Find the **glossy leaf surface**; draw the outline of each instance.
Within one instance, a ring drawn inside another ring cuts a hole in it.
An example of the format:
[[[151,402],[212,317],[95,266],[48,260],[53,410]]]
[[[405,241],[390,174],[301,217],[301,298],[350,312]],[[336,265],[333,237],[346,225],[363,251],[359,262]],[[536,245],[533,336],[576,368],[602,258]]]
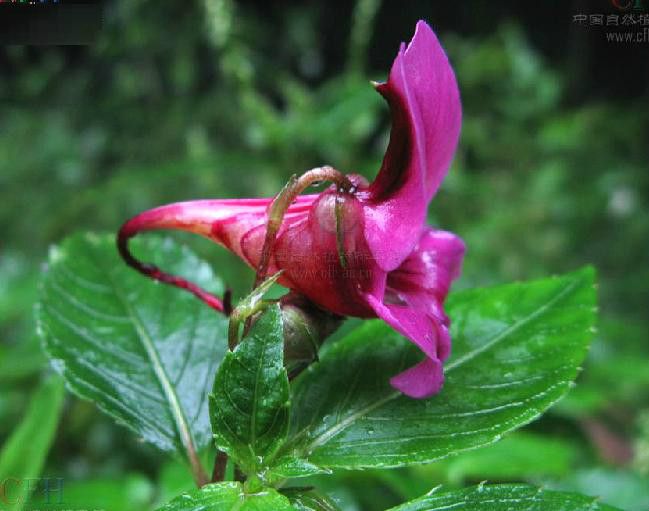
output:
[[[530,511],[615,511],[615,508],[599,503],[597,498],[589,497],[574,493],[552,491],[525,485],[478,485],[480,486],[449,492],[434,492],[429,495],[394,508],[388,511],[438,511],[452,509],[456,511],[509,511],[515,509]]]
[[[250,493],[246,492],[240,483],[232,482],[207,485],[201,489],[181,495],[157,510],[160,511],[206,511],[210,510],[227,511],[293,511],[294,509],[287,498],[272,489],[264,489],[258,492]]]
[[[208,444],[211,436],[207,405],[207,397],[217,367],[226,349],[226,319],[203,305],[188,293],[147,279],[126,266],[117,255],[112,235],[79,234],[71,237],[51,250],[48,270],[43,279],[38,314],[40,331],[47,351],[55,367],[65,378],[71,390],[82,397],[96,402],[100,408],[147,441],[164,450],[184,451],[190,442],[200,449]],[[209,268],[189,251],[167,240],[148,239],[141,243],[134,243],[134,250],[144,258],[218,291],[222,288]]]
[[[287,374],[283,364],[284,339],[282,318],[279,305],[274,304],[257,320],[246,337],[241,341],[233,352],[228,352],[216,376],[213,393],[210,397],[210,411],[216,446],[228,453],[248,474],[259,473],[267,464],[267,458],[273,455],[285,439],[288,430],[289,408],[289,386]]]
[[[291,440],[282,451],[324,468],[392,467],[432,461],[462,451],[495,442],[504,434],[533,420],[564,395],[574,379],[583,360],[594,329],[595,315],[594,271],[589,268],[560,277],[459,292],[450,297],[447,309],[452,320],[453,355],[446,367],[446,384],[439,394],[427,400],[414,400],[397,393],[388,385],[388,377],[417,360],[417,354],[403,338],[379,321],[369,321],[327,349],[319,361],[296,382],[292,408]]]

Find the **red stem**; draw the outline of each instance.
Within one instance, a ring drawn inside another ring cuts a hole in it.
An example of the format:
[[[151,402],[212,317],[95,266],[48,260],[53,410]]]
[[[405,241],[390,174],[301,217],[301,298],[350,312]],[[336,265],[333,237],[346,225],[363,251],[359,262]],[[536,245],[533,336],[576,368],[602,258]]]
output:
[[[175,206],[171,205],[147,211],[129,220],[122,225],[117,236],[117,247],[121,256],[128,265],[146,276],[164,283],[169,284],[188,291],[212,308],[220,312],[225,312],[224,304],[220,299],[197,285],[181,277],[165,272],[153,264],[138,260],[131,252],[128,245],[129,240],[141,232],[149,230],[171,228],[180,228],[173,221],[173,217],[167,218],[168,211]]]

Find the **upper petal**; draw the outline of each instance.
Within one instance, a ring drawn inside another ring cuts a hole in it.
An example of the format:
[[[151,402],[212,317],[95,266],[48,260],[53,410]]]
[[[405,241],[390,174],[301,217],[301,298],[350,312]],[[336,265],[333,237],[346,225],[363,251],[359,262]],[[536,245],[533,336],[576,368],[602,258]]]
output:
[[[392,120],[390,142],[379,173],[369,189],[371,207],[366,214],[366,237],[379,265],[386,271],[396,268],[416,243],[419,230],[424,222],[428,203],[436,192],[450,165],[458,141],[461,122],[461,107],[456,79],[447,57],[432,29],[425,22],[419,21],[414,36],[408,47],[402,46],[390,72],[388,81],[377,86],[377,90],[384,96],[390,105]],[[383,249],[387,239],[391,240],[390,250]]]

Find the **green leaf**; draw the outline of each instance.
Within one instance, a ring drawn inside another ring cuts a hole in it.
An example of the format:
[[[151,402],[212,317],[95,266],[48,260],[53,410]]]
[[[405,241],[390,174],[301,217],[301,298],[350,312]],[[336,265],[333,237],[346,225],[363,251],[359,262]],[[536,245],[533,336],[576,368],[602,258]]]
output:
[[[649,473],[643,475],[628,469],[597,467],[573,471],[573,473],[554,482],[548,482],[549,486],[556,490],[569,491],[597,495],[601,501],[628,511],[645,511],[649,509]]]
[[[339,511],[340,509],[334,501],[328,497],[319,493],[313,489],[295,488],[282,489],[282,494],[288,497],[294,509],[301,511]]]
[[[54,367],[64,376],[70,389],[81,397],[94,401],[103,410],[147,441],[164,450],[184,452],[207,446],[211,436],[207,403],[207,395],[217,367],[226,349],[226,319],[181,290],[149,280],[125,265],[116,252],[113,235],[77,234],[51,250],[48,270],[43,279],[38,313],[39,329]],[[135,241],[133,247],[140,257],[207,287],[222,289],[208,266],[189,251],[167,240],[147,238],[144,242]]]
[[[226,511],[230,510],[243,511],[293,511],[294,509],[287,498],[272,489],[266,488],[255,493],[246,492],[240,483],[231,482],[208,485],[199,490],[183,494],[156,511],[193,511],[212,510]]]
[[[282,317],[279,305],[274,303],[254,324],[249,334],[233,351],[227,353],[215,378],[213,393],[210,397],[210,412],[216,445],[231,456],[248,475],[259,474],[286,438],[288,430],[289,398],[289,386],[287,374],[283,364],[283,352],[284,346]]]
[[[291,455],[287,455],[273,461],[273,465],[271,471],[273,476],[282,479],[286,479],[296,477],[303,477],[307,475],[328,474],[333,472],[329,469],[317,466],[303,459],[296,458]]]
[[[504,434],[533,420],[564,395],[572,383],[584,358],[593,331],[595,319],[594,271],[588,268],[562,277],[458,292],[449,299],[447,309],[452,321],[453,357],[446,365],[446,382],[440,394],[426,400],[413,400],[390,388],[389,378],[420,359],[421,355],[413,345],[380,321],[370,321],[324,351],[319,364],[314,365],[299,378],[294,389],[292,406],[291,437],[282,452],[300,457],[315,465],[326,468],[392,467],[428,462],[497,441]]]
[[[516,432],[506,437],[501,441],[494,444],[458,455],[425,467],[420,467],[421,471],[433,470],[437,474],[443,473],[447,481],[457,486],[462,485],[463,481],[534,479],[551,476],[560,477],[570,472],[578,453],[574,443],[549,436],[525,432]]]
[[[552,491],[521,484],[483,485],[456,491],[438,493],[434,491],[431,494],[394,508],[388,511],[438,511],[452,509],[456,511],[509,511],[513,509],[523,509],[527,511],[615,511],[615,508],[599,503],[597,498],[589,497],[574,493]]]
[[[58,376],[54,376],[42,384],[33,396],[27,412],[22,421],[7,440],[0,452],[0,481],[2,488],[0,503],[7,506],[1,509],[8,511],[18,511],[22,510],[27,500],[31,481],[40,476],[43,465],[55,435],[58,422],[64,399],[64,389],[63,382]]]

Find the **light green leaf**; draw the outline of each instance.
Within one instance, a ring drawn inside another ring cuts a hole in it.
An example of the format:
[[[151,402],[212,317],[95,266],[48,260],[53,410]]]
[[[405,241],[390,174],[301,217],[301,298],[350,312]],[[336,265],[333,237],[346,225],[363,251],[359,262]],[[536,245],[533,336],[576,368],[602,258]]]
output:
[[[296,477],[303,477],[307,475],[328,474],[333,472],[329,469],[317,466],[303,459],[296,458],[292,456],[287,455],[273,461],[272,472],[273,477],[276,477],[280,479],[286,479]]]
[[[444,474],[447,481],[458,486],[467,480],[503,480],[530,479],[549,476],[560,477],[570,472],[578,453],[576,446],[571,442],[554,437],[526,432],[515,432],[497,443],[461,454],[419,469],[425,472],[431,470],[438,474]]]
[[[241,341],[235,350],[227,353],[215,378],[213,393],[210,397],[210,411],[216,445],[231,456],[248,475],[259,474],[285,439],[288,431],[289,397],[289,386],[287,374],[283,364],[284,337],[281,312],[278,304],[273,304],[256,322],[245,339]]]
[[[183,494],[156,511],[206,511],[210,510],[227,511],[294,511],[288,499],[272,489],[267,488],[255,493],[246,492],[240,483],[231,482],[208,485],[199,490]]]
[[[367,322],[324,352],[319,363],[311,367],[296,383],[293,395],[291,437],[281,452],[300,457],[320,467],[331,468],[391,467],[428,462],[497,441],[504,434],[533,420],[564,395],[576,376],[592,335],[595,319],[594,270],[585,269],[562,277],[455,293],[449,300],[447,309],[452,321],[453,356],[446,366],[446,382],[440,394],[426,400],[416,400],[403,396],[390,387],[388,379],[420,359],[421,355],[411,344],[380,321]]]
[[[42,384],[33,396],[27,412],[22,421],[7,440],[0,452],[0,483],[2,483],[2,498],[0,503],[7,506],[1,509],[8,511],[19,511],[23,509],[27,501],[30,487],[34,488],[33,481],[39,477],[44,463],[55,435],[64,399],[64,389],[63,382],[58,376],[54,376]]]
[[[506,485],[485,485],[449,492],[436,492],[394,508],[388,511],[437,511],[453,509],[455,511],[510,511],[514,509],[529,511],[615,511],[615,508],[599,503],[597,498],[589,497],[574,493],[552,491],[521,484]]]
[[[649,475],[643,475],[628,469],[598,467],[578,470],[568,476],[554,482],[549,482],[548,485],[557,490],[577,492],[596,495],[604,502],[621,508],[627,511],[647,511],[649,507]]]
[[[70,389],[80,396],[93,401],[103,410],[147,441],[164,450],[185,452],[207,446],[211,436],[207,403],[207,395],[217,367],[226,349],[226,319],[181,290],[149,280],[125,265],[116,252],[113,235],[77,234],[51,250],[48,270],[43,279],[38,313],[39,329],[54,366],[65,378]],[[208,266],[189,251],[171,242],[148,238],[143,242],[134,241],[133,248],[144,260],[151,261],[168,271],[181,275],[206,287],[221,291],[221,287]]]
[[[334,501],[328,497],[319,493],[313,489],[293,488],[288,488],[281,491],[289,499],[294,509],[301,511],[340,511],[340,509]]]

